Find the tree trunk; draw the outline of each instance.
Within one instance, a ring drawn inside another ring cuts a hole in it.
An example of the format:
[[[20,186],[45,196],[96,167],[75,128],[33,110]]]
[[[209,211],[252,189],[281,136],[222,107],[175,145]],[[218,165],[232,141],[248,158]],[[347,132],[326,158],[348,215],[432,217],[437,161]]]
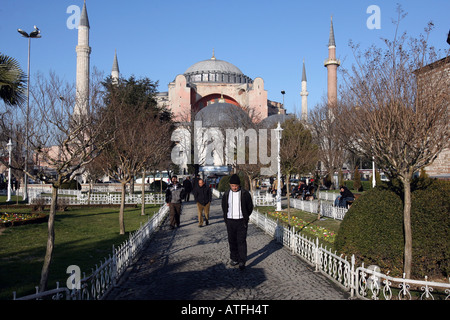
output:
[[[142,185],[141,183],[142,188],[141,195],[142,195],[141,204],[141,215],[144,216],[145,214],[145,170],[143,170],[142,173]]]
[[[129,193],[131,197],[134,193],[134,175],[133,175],[130,181],[130,189]]]
[[[253,182],[252,178],[250,174],[247,174],[247,177],[249,181],[249,187],[251,196],[253,199],[254,191],[253,186]],[[245,184],[244,185],[245,187]]]
[[[46,252],[42,269],[41,273],[40,286],[40,292],[44,292],[47,288],[49,273],[50,266],[52,261],[52,256],[54,247],[55,237],[54,226],[58,196],[58,188],[52,185],[52,199],[49,216],[48,223],[48,234]]]
[[[405,239],[404,248],[404,271],[406,278],[411,278],[412,260],[412,240],[411,217],[411,177],[406,177],[402,179],[404,191],[404,214],[403,212],[404,218],[404,235]]]
[[[125,234],[124,215],[125,200],[126,190],[126,183],[122,182],[121,183],[121,200],[119,216],[119,224],[120,234],[123,235]]]

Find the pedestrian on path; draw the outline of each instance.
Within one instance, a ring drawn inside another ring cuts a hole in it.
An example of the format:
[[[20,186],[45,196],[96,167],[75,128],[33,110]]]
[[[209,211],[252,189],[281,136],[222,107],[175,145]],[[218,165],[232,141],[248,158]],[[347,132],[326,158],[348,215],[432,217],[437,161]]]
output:
[[[184,198],[185,194],[184,188],[182,186],[178,181],[177,176],[172,176],[172,182],[166,190],[166,195],[165,200],[169,208],[170,228],[173,229],[180,226],[180,218],[182,207],[182,199]]]
[[[183,187],[185,191],[185,197],[182,199],[186,202],[189,202],[190,199],[190,195],[192,190],[192,183],[189,176],[187,176],[183,182]]]
[[[224,193],[222,200],[222,210],[227,229],[230,252],[231,265],[234,266],[238,265],[241,270],[245,269],[245,265],[247,258],[247,242],[246,242],[249,218],[253,210],[253,202],[249,192],[240,186],[241,183],[238,174],[233,174],[230,179],[230,189]]]
[[[199,228],[203,226],[203,211],[205,216],[205,224],[208,225],[209,223],[209,218],[210,204],[212,200],[212,192],[210,187],[206,185],[203,179],[199,179],[197,188],[195,188],[193,192],[194,198],[197,203]]]

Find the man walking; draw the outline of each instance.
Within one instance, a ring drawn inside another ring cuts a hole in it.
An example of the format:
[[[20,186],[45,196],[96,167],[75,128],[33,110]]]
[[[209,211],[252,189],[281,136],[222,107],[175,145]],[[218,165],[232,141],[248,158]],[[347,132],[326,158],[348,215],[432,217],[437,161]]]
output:
[[[190,194],[192,190],[192,184],[188,175],[185,180],[183,182],[183,187],[185,191],[185,197],[183,199],[185,202],[189,202],[190,196]]]
[[[240,186],[241,182],[237,174],[233,174],[230,179],[230,190],[224,193],[222,200],[222,210],[227,229],[230,252],[231,265],[234,266],[239,265],[240,270],[244,270],[247,257],[247,245],[246,241],[249,218],[253,210],[253,202],[249,192]]]
[[[177,176],[172,176],[171,183],[166,190],[166,195],[165,200],[169,208],[170,228],[173,229],[180,226],[180,220],[182,201],[185,192],[184,189],[178,181]]]
[[[204,183],[203,179],[198,179],[198,186],[194,189],[193,193],[196,203],[197,201],[199,227],[203,226],[203,213],[204,211],[206,225],[210,224],[209,223],[209,218],[210,204],[212,200],[212,193],[211,188]]]

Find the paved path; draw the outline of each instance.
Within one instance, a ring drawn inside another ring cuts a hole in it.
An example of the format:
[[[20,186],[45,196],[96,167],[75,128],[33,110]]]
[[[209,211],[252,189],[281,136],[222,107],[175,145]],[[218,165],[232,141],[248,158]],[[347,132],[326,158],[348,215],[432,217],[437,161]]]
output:
[[[348,294],[340,289],[324,276],[313,271],[311,266],[296,257],[257,227],[250,223],[247,237],[248,253],[247,268],[243,271],[229,265],[229,250],[226,230],[221,211],[219,199],[215,199],[211,206],[210,225],[198,228],[196,204],[192,201],[184,204],[180,229],[170,230],[167,220],[142,252],[138,260],[122,278],[117,286],[105,299],[112,300],[281,300],[331,300],[348,299]]]

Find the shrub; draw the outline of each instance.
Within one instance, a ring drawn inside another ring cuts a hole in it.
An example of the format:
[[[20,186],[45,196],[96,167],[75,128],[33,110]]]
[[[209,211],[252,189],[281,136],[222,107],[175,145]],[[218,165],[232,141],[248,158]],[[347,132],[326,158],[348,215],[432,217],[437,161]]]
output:
[[[443,274],[448,278],[450,274],[450,191],[450,181],[445,181],[435,180],[427,186],[420,185],[431,179],[425,179],[421,182],[419,181],[418,189],[412,195],[412,202],[413,204],[411,212],[413,239],[413,272],[422,276],[438,275]]]
[[[62,184],[61,185],[60,189],[78,190],[82,190],[81,185],[78,181],[74,180],[71,180]]]
[[[159,180],[154,180],[150,185],[150,190],[159,191],[161,190],[161,182],[162,184],[162,190],[166,190],[168,185],[165,181]]]
[[[221,192],[225,192],[229,190],[230,189],[229,182],[231,175],[227,175],[229,176],[224,176],[220,179],[218,187],[218,190]],[[249,187],[248,178],[246,178],[244,173],[243,172],[239,172],[238,175],[240,179],[242,187],[248,190]]]
[[[228,190],[229,188],[229,181],[231,177],[231,176],[227,175],[229,176],[224,176],[220,179],[218,187],[218,189],[220,192],[224,192]]]
[[[375,264],[383,268],[387,268],[393,272],[393,266],[399,266],[401,271],[403,258],[402,254],[404,240],[403,236],[402,201],[395,193],[389,190],[384,190],[376,188],[368,191],[359,197],[350,208],[341,224],[335,244],[337,251],[349,255],[354,254],[361,259],[368,265]]]
[[[336,251],[350,255],[354,254],[363,260],[367,265],[376,264],[385,270],[389,270],[398,277],[402,274],[403,266],[404,239],[403,230],[403,204],[401,196],[391,188],[381,186],[366,192],[352,205],[341,224],[335,244]],[[426,275],[431,276],[446,277],[450,276],[450,248],[448,244],[450,240],[450,198],[448,197],[450,189],[450,182],[427,179],[417,179],[413,185],[411,219],[411,224],[413,236],[413,266],[412,273],[414,278],[422,278]]]

